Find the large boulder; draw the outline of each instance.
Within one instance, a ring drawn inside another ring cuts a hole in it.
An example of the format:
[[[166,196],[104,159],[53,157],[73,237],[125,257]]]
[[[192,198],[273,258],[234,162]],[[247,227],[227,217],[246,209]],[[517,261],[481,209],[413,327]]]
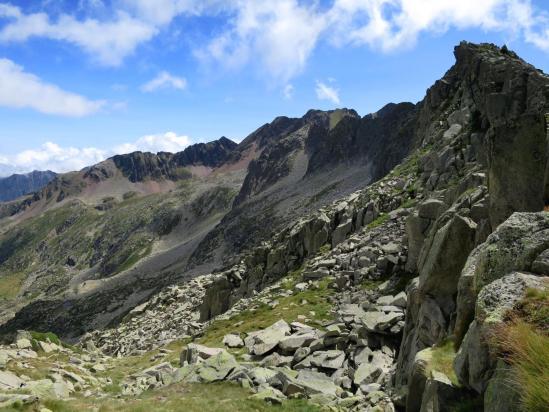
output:
[[[488,284],[512,271],[536,272],[541,275],[549,275],[542,270],[542,262],[549,247],[549,213],[545,212],[537,213],[515,213],[501,225],[487,238],[486,242],[477,247],[468,259],[459,279],[457,303],[457,311],[455,333],[459,341],[462,339],[469,324],[473,318],[476,298],[479,291]]]
[[[19,389],[26,383],[16,375],[11,372],[7,371],[0,371],[0,389],[7,390]]]
[[[316,394],[322,394],[332,396],[336,396],[340,389],[333,383],[332,379],[325,375],[321,373],[313,371],[307,370],[301,370],[296,379],[296,383],[304,388],[305,393],[309,395]]]
[[[368,363],[366,362],[361,364],[356,370],[354,374],[353,381],[355,385],[359,386],[364,384],[368,384],[376,382],[377,380],[383,372],[382,368],[377,365],[373,363]]]
[[[421,407],[420,412],[444,412],[450,410],[450,406],[455,406],[456,402],[463,400],[463,391],[456,387],[447,376],[440,372],[432,371],[431,376],[427,381],[425,387],[422,397]]]
[[[61,380],[55,381],[55,382],[49,379],[41,379],[43,380],[32,381],[28,382],[25,387],[31,394],[42,398],[65,399],[69,397],[71,392],[71,386],[65,382]]]
[[[244,342],[240,336],[239,334],[228,334],[224,336],[223,341],[222,341],[224,345],[230,348],[239,348],[244,346]]]
[[[419,278],[414,278],[407,287],[407,297],[406,320],[397,361],[397,368],[395,376],[395,383],[397,387],[406,387],[413,363],[417,352],[425,348],[424,344],[420,342],[419,337],[418,328],[416,327],[419,323],[420,309],[423,298],[419,290]]]
[[[429,229],[431,224],[430,220],[419,216],[416,211],[408,216],[406,223],[406,233],[408,241],[408,254],[406,264],[406,270],[410,272],[416,272],[419,256]]]
[[[419,264],[420,282],[420,287],[423,293],[436,296],[440,303],[449,303],[447,298],[456,295],[459,277],[464,264],[475,243],[476,223],[470,219],[456,214],[437,230],[430,243],[425,249]]]
[[[291,329],[287,322],[280,320],[278,322],[263,330],[251,333],[245,338],[245,344],[250,354],[261,356],[265,355],[275,348],[285,336],[290,335]]]
[[[200,361],[200,360],[204,360],[216,355],[225,351],[221,348],[213,348],[207,347],[203,345],[198,344],[190,343],[182,351],[180,357],[180,365],[183,366],[186,364],[194,364]]]
[[[316,331],[311,329],[312,330],[305,330],[298,332],[286,337],[282,338],[278,344],[279,349],[284,353],[290,355],[295,353],[295,351],[301,347],[306,347],[313,341],[319,337],[319,335]]]
[[[410,370],[410,374],[408,380],[406,403],[406,411],[411,412],[418,412],[421,410],[422,398],[429,375],[429,366],[432,360],[433,352],[431,348],[426,348],[416,353],[413,364]]]
[[[186,365],[176,371],[174,379],[176,381],[183,381],[192,383],[203,382],[212,382],[224,380],[228,375],[240,366],[232,355],[225,351],[223,351],[199,363]]]
[[[296,365],[296,369],[302,369],[312,367],[327,369],[331,369],[335,370],[341,368],[345,360],[345,352],[338,350],[330,350],[326,351],[318,351],[314,352],[302,361],[300,364]]]

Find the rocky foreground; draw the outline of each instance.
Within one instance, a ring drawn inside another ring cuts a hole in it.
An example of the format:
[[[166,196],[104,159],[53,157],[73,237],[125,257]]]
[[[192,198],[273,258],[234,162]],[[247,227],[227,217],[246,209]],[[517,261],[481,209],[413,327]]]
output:
[[[457,63],[428,92],[418,110],[417,129],[418,147],[390,173],[376,182],[288,224],[265,241],[236,256],[224,269],[163,289],[131,310],[112,328],[89,331],[74,348],[55,341],[56,336],[20,331],[0,352],[0,400],[6,408],[77,410],[132,410],[146,405],[153,410],[241,410],[444,411],[547,411],[549,356],[549,212],[543,211],[549,202],[548,175],[549,107],[549,78],[506,49],[490,45],[462,44],[455,49]],[[9,324],[12,329],[31,318],[28,313]],[[215,393],[230,393],[226,399],[216,399]]]

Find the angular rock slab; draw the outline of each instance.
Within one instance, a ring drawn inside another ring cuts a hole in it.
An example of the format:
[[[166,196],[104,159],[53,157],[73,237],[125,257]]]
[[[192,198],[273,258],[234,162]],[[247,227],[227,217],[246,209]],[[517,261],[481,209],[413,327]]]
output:
[[[287,322],[280,320],[278,322],[263,330],[249,334],[245,340],[245,346],[247,347],[250,354],[261,356],[266,354],[275,348],[284,337],[290,334],[291,329]]]

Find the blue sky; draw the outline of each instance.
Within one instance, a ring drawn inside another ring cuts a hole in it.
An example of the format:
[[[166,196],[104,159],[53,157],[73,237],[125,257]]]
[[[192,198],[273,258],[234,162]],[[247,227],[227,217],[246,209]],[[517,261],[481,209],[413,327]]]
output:
[[[181,150],[188,144],[216,139],[223,135],[238,141],[259,126],[279,115],[301,116],[310,108],[330,109],[337,107],[355,108],[361,115],[373,112],[389,102],[421,100],[427,88],[454,63],[453,48],[461,40],[506,44],[526,60],[549,73],[549,3],[544,0],[320,0],[112,0],[35,0],[0,2],[0,125],[0,175],[48,168],[57,171],[75,170],[114,154],[137,150]]]

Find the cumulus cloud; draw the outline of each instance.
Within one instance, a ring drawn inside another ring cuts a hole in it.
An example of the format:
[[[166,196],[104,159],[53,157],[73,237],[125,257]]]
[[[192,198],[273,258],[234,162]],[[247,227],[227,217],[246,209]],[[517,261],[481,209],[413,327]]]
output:
[[[101,64],[109,66],[116,66],[122,63],[125,57],[133,53],[139,44],[149,40],[158,32],[156,27],[141,20],[134,18],[124,11],[117,11],[111,21],[101,21],[89,18],[84,20],[79,20],[72,16],[65,14],[61,14],[56,21],[51,21],[49,16],[45,13],[24,14],[18,7],[2,4],[0,11],[0,18],[8,19],[9,23],[0,30],[0,43],[14,43],[23,42],[34,37],[48,38],[53,40],[64,41],[76,45],[92,56]]]
[[[235,0],[230,2],[224,12],[229,13],[228,28],[195,53],[203,61],[214,61],[231,69],[253,62],[259,61],[264,69],[275,79],[285,82],[301,72],[319,42],[323,40],[335,46],[365,46],[386,52],[413,46],[421,33],[442,34],[453,28],[459,30],[476,28],[488,31],[504,32],[512,37],[519,38],[549,52],[549,16],[533,6],[530,0],[399,0],[334,0],[328,4],[315,1],[282,0],[268,3],[251,0]]]
[[[213,61],[224,64],[232,68],[238,67],[259,59],[260,64],[267,72],[271,76],[277,80],[285,82],[302,71],[317,42],[320,35],[325,27],[325,15],[316,12],[314,5],[307,5],[294,0],[281,0],[274,2],[243,1],[230,2],[232,6],[232,16],[229,28],[211,41],[206,48],[202,48],[195,53],[203,61]]]
[[[540,18],[543,13],[535,11],[529,0],[485,0],[480,2],[476,0],[439,0],[435,1],[415,0],[336,0],[328,15],[330,26],[334,28],[332,40],[337,44],[364,44],[386,51],[413,45],[421,32],[443,33],[452,28],[463,29],[478,28],[488,31],[505,31],[523,36],[525,41],[531,41],[527,32],[534,30],[532,22]]]
[[[136,141],[132,143],[128,143],[115,147],[114,151],[117,153],[127,153],[135,151],[143,151],[156,153],[159,152],[169,152],[173,153],[181,151],[191,144],[191,139],[187,136],[184,135],[180,136],[173,132],[168,132],[163,134],[147,135],[140,138]]]
[[[42,113],[77,117],[91,114],[96,112],[104,106],[105,101],[93,101],[77,94],[65,91],[56,86],[43,81],[38,77],[25,71],[23,67],[19,66],[9,59],[0,59],[0,105],[15,108],[31,108]]]
[[[122,3],[130,10],[136,13],[142,19],[156,25],[164,25],[170,23],[175,16],[182,14],[199,15],[207,11],[209,15],[216,9],[223,4],[223,0],[134,0],[122,0]]]
[[[62,147],[52,142],[45,142],[38,151],[37,149],[26,150],[15,155],[8,163],[16,170],[22,172],[26,172],[34,170],[50,170],[58,172],[63,172],[82,169],[84,167],[96,163],[105,159],[106,151],[92,147],[84,148]]]
[[[95,13],[103,16],[110,15],[109,19],[80,18],[61,13],[54,21],[45,13],[26,14],[18,7],[5,3],[0,4],[0,19],[9,21],[0,31],[0,43],[21,42],[33,37],[41,37],[71,43],[81,48],[105,65],[118,65],[140,45],[166,30],[177,16],[217,17],[221,22],[216,28],[214,37],[197,46],[195,54],[201,61],[234,70],[249,64],[256,64],[271,77],[283,85],[302,72],[318,44],[323,41],[335,46],[365,46],[387,52],[413,46],[422,33],[443,33],[451,29],[478,29],[505,33],[508,38],[517,38],[549,52],[549,14],[528,0],[332,0],[325,2],[314,0],[279,0],[270,2],[251,0],[120,0],[110,3],[110,13]],[[97,0],[82,1],[91,12],[104,3]]]
[[[179,135],[173,132],[168,132],[161,134],[142,136],[133,142],[126,143],[107,149],[92,147],[79,148],[75,147],[64,147],[52,142],[46,142],[40,148],[25,150],[12,156],[0,155],[0,177],[16,173],[24,173],[36,170],[51,170],[57,172],[64,172],[78,170],[97,163],[117,154],[129,153],[135,151],[154,152],[178,152],[184,149],[192,143],[191,139],[187,136]]]
[[[326,100],[336,105],[340,104],[340,99],[338,90],[322,82],[317,81],[315,90],[318,100]]]
[[[144,92],[153,92],[157,90],[162,89],[171,88],[179,90],[185,90],[187,83],[186,79],[180,77],[174,76],[165,71],[162,71],[154,78],[148,82],[141,86],[141,90]]]

